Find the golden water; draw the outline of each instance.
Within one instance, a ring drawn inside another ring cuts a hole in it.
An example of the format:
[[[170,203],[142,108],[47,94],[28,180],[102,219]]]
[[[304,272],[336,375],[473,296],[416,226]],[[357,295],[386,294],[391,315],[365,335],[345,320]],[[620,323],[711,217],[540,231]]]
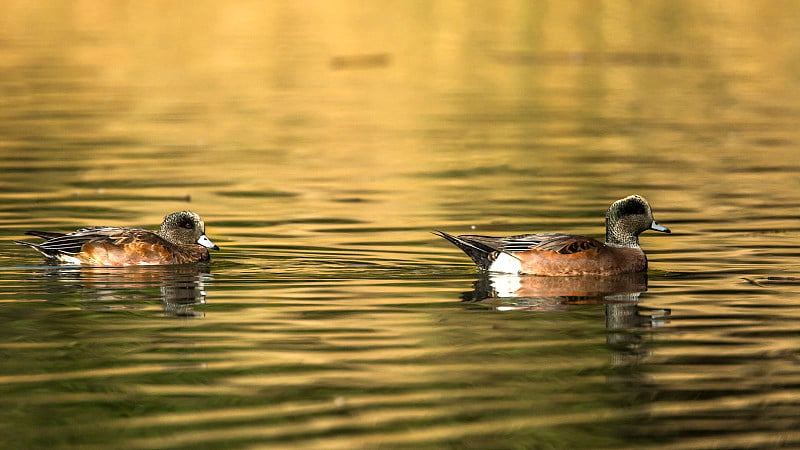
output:
[[[792,2],[390,2],[39,2],[9,0],[0,4],[0,445],[9,448],[453,447],[457,448],[768,447],[800,445],[799,247],[800,117],[800,7]],[[552,281],[479,277],[465,256],[429,231],[493,234],[564,230],[601,237],[605,208],[631,192],[644,195],[672,235],[646,234],[640,239],[651,260],[645,279]],[[206,219],[208,236],[222,248],[208,267],[113,269],[47,267],[31,250],[13,244],[28,229],[64,231],[87,225],[135,225],[155,228],[166,213],[191,208]]]

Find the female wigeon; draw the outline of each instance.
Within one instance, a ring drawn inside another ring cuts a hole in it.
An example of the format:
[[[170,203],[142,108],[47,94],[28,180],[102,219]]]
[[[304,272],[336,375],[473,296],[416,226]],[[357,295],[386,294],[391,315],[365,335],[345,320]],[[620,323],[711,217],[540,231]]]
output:
[[[569,234],[551,233],[520,235],[508,237],[497,237],[468,235],[454,236],[441,231],[434,233],[453,243],[473,259],[480,269],[493,272],[531,274],[551,276],[593,275],[609,275],[646,271],[647,259],[638,242],[638,235],[648,229],[667,233],[671,231],[655,221],[649,204],[642,196],[632,195],[612,203],[606,214],[606,236],[604,244],[590,237]]]
[[[220,250],[205,234],[205,225],[198,214],[188,211],[171,213],[165,217],[158,232],[135,228],[103,227],[91,227],[83,228],[67,234],[36,231],[29,231],[25,234],[45,238],[43,243],[16,241],[16,243],[28,246],[40,252],[48,259],[59,263],[101,266],[162,265],[205,262],[210,260],[209,249]]]

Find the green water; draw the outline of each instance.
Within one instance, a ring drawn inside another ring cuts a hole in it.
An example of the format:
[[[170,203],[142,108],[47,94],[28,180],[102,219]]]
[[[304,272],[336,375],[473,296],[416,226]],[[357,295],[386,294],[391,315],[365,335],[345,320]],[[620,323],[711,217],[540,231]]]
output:
[[[0,7],[0,448],[751,448],[800,446],[799,245],[800,40],[796,31],[800,10],[793,2],[364,2],[240,2],[214,3],[36,2],[11,0]],[[605,209],[615,200],[633,193],[644,195],[671,234],[645,233],[640,240],[651,261],[648,274],[611,280],[480,277],[465,255],[429,231],[502,235],[563,230],[602,238]],[[222,248],[207,267],[50,268],[31,250],[14,244],[28,230],[67,231],[90,225],[158,226],[164,214],[187,208],[203,215],[209,237]]]

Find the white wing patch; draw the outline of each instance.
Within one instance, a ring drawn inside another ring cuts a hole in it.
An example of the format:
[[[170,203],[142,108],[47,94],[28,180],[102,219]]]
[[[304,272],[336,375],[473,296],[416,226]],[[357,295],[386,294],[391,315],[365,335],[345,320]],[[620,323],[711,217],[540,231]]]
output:
[[[497,272],[519,274],[522,270],[522,265],[520,260],[509,254],[504,252],[501,252],[495,261],[493,261],[488,270],[492,272]]]

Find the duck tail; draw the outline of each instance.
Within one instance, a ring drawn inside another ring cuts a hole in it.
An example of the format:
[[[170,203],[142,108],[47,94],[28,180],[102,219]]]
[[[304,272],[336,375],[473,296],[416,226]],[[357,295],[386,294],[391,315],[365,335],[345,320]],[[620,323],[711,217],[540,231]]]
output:
[[[56,256],[50,252],[39,244],[25,241],[13,241],[14,243],[32,248],[48,258],[53,258]]]
[[[469,239],[464,236],[455,236],[439,230],[432,231],[432,233],[449,241],[460,249],[471,258],[480,269],[484,270],[488,270],[496,258],[496,249],[490,247],[480,242]]]
[[[25,241],[14,241],[14,243],[32,248],[48,258],[58,258],[59,250],[51,248],[43,244],[47,244],[48,240],[65,236],[65,234],[32,230],[30,231],[26,231],[24,234],[39,237],[46,240],[42,244]]]
[[[47,240],[59,237],[65,236],[65,234],[61,233],[48,232],[32,230],[31,231],[27,231],[23,234],[39,237]]]

